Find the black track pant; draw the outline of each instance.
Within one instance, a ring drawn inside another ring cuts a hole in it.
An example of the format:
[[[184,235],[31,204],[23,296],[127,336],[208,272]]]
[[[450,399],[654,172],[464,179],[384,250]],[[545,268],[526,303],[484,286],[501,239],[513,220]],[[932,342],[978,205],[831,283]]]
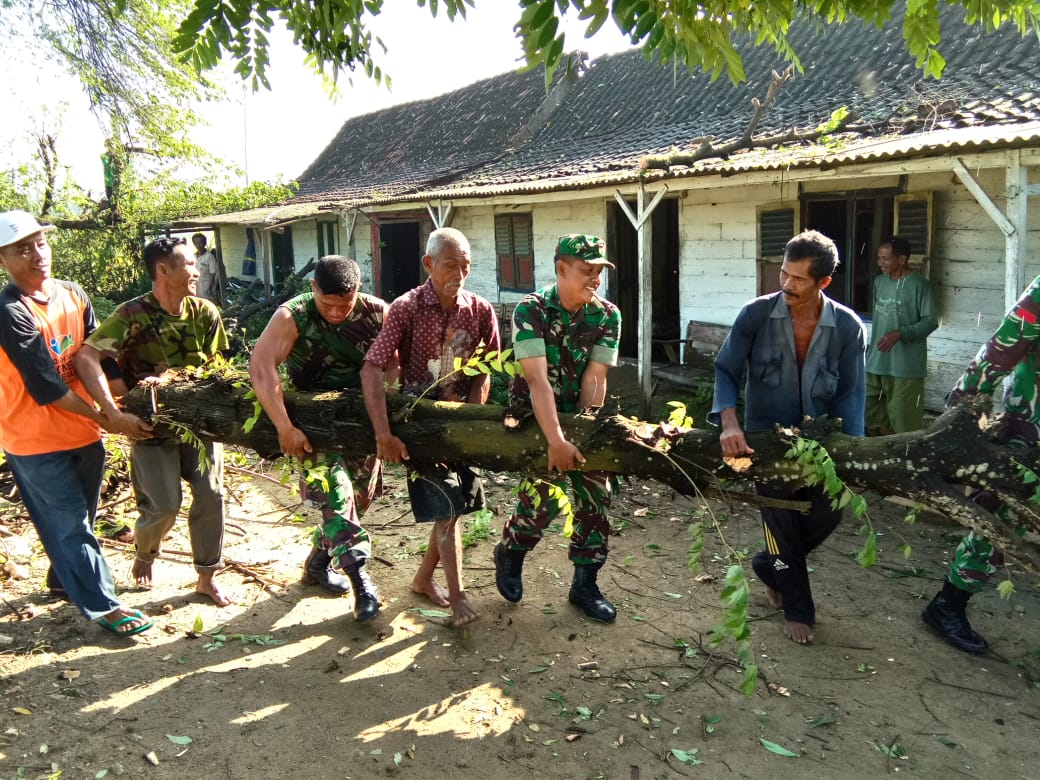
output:
[[[783,598],[785,618],[789,621],[809,624],[815,624],[815,609],[809,581],[806,556],[829,536],[840,522],[841,511],[832,509],[830,500],[820,486],[791,490],[782,486],[756,484],[758,495],[811,502],[811,510],[806,514],[793,510],[762,507],[761,511],[767,548],[753,557],[752,566],[757,576],[768,586],[780,592]]]

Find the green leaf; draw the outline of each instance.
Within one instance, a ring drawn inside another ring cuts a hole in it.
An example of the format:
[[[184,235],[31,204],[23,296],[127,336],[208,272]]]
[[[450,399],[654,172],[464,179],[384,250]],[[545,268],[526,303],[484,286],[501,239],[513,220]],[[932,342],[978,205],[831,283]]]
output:
[[[863,568],[871,568],[876,562],[876,556],[877,552],[876,545],[876,534],[872,529],[868,535],[863,547],[857,554],[857,560]]]
[[[799,757],[797,753],[793,752],[782,746],[769,740],[760,737],[760,742],[763,747],[774,754],[785,757]]]
[[[192,744],[193,740],[190,736],[180,736],[167,734],[166,737],[172,743],[179,746],[186,746]]]
[[[1000,599],[1009,600],[1015,592],[1015,587],[1013,581],[1006,579],[997,584],[997,589]]]
[[[836,718],[831,715],[820,715],[807,721],[810,728],[818,728],[826,725],[830,725],[836,723]]]
[[[670,752],[680,762],[687,765],[693,766],[702,764],[703,762],[697,759],[695,755],[699,752],[699,748],[691,748],[684,750],[676,748],[672,748]]]
[[[411,611],[416,611],[421,617],[436,618],[451,618],[453,614],[441,610],[418,608]]]
[[[193,632],[197,634],[202,633],[204,625],[202,619],[199,614],[195,619],[193,626]]]
[[[947,747],[953,747],[958,746],[958,743],[954,740],[948,737],[944,736],[938,736],[935,738],[938,743],[943,745]]]
[[[674,599],[682,599],[683,595],[678,593],[666,592],[663,594]]]
[[[718,715],[708,715],[704,717],[704,722],[711,724],[719,724],[722,720],[722,716]]]

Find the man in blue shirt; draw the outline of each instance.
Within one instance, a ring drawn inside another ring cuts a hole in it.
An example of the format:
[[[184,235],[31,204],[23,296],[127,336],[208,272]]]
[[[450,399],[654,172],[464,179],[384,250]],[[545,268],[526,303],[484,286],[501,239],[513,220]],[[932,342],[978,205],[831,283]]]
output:
[[[815,231],[806,231],[787,242],[780,274],[781,292],[753,299],[742,308],[716,359],[714,402],[707,421],[723,425],[720,441],[724,457],[733,457],[754,452],[748,445],[736,414],[741,376],[746,372],[744,427],[750,431],[771,430],[775,425],[799,426],[805,417],[840,417],[845,434],[864,435],[865,397],[865,328],[854,311],[824,295],[839,261],[834,241]],[[761,509],[767,549],[753,558],[754,573],[765,583],[770,603],[785,610],[784,634],[801,645],[814,641],[815,608],[810,589],[806,555],[830,535],[840,520],[840,510],[835,510],[821,486],[796,488],[760,483],[756,486],[760,495],[812,502],[809,513],[773,508]]]

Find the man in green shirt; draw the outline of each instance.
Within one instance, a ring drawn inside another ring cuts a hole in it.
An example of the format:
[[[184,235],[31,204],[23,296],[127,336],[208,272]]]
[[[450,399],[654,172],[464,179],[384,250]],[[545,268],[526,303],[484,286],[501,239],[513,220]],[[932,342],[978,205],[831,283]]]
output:
[[[598,590],[597,575],[607,557],[610,528],[606,513],[617,481],[609,472],[581,470],[586,457],[564,436],[559,417],[604,405],[608,369],[617,363],[621,316],[616,306],[596,294],[604,267],[615,267],[607,259],[604,241],[595,236],[572,234],[559,238],[555,257],[556,283],[526,296],[513,312],[514,354],[525,374],[513,380],[510,393],[513,405],[530,406],[548,445],[546,476],[525,476],[517,489],[519,501],[494,552],[497,587],[503,598],[515,603],[523,599],[522,568],[525,555],[536,546],[547,526],[564,510],[568,486],[574,491],[573,516],[564,532],[570,536],[569,557],[576,570],[568,599],[594,620],[609,623],[616,619],[616,607]]]
[[[924,378],[927,372],[927,336],[939,326],[930,282],[908,266],[911,249],[907,240],[897,235],[881,243],[878,252],[878,262],[881,272],[874,281],[871,343],[866,362],[866,424],[868,435],[902,433],[923,427]]]
[[[200,367],[229,346],[218,310],[213,303],[194,296],[198,278],[195,256],[183,238],[159,238],[146,245],[142,256],[153,285],[150,292],[122,304],[92,334],[78,352],[74,364],[87,389],[106,416],[120,413],[99,362],[106,356],[115,358],[122,372],[125,390],[170,368]],[[181,478],[189,482],[193,497],[188,520],[193,559],[198,575],[197,592],[209,597],[218,607],[232,604],[233,596],[214,581],[215,572],[221,567],[224,524],[222,444],[204,442],[205,465],[200,465],[200,456],[194,445],[177,439],[153,438],[134,441],[131,450],[131,475],[140,515],[135,528],[136,557],[132,575],[139,586],[151,587],[153,561],[160,553],[162,540],[173,527],[181,506]]]

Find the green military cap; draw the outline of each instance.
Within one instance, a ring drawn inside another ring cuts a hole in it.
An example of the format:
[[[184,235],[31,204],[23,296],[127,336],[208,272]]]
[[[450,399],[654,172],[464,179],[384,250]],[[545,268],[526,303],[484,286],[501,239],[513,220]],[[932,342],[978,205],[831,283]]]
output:
[[[606,249],[605,242],[597,236],[582,234],[571,234],[559,237],[556,249],[556,258],[569,257],[580,259],[590,264],[599,265],[615,268],[615,265],[606,258]]]

